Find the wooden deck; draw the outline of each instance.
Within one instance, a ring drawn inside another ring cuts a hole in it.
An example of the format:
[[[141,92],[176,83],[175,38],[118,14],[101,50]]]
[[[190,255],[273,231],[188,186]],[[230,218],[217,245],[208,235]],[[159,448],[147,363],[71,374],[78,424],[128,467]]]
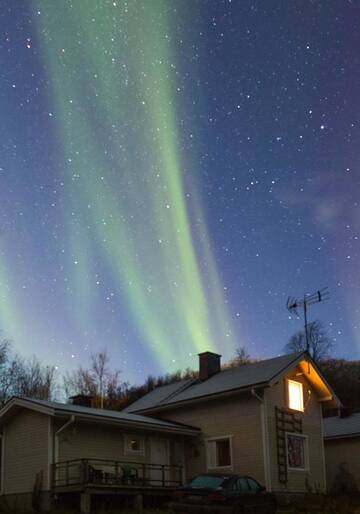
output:
[[[53,492],[57,494],[61,493],[90,491],[94,494],[114,493],[123,494],[145,494],[169,492],[183,484],[183,473],[182,466],[130,462],[93,459],[77,459],[56,463],[53,467]]]

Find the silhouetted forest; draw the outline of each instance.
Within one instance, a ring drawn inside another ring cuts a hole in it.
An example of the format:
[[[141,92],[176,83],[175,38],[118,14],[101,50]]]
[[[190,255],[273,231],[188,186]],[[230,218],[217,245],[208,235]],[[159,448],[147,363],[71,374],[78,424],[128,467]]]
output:
[[[36,358],[26,359],[15,353],[11,342],[3,339],[0,343],[0,405],[4,405],[13,395],[18,396],[49,400],[59,400],[63,401],[77,395],[91,397],[94,406],[117,410],[121,410],[154,389],[184,379],[197,379],[198,373],[192,369],[180,370],[157,377],[149,375],[142,385],[132,385],[122,380],[121,370],[113,369],[110,364],[110,360],[106,351],[99,352],[90,356],[89,367],[80,366],[76,369],[59,376],[55,366],[45,366]],[[325,378],[332,387],[344,405],[349,411],[360,412],[360,361],[354,360],[337,359],[329,357],[318,361],[319,366]],[[247,365],[259,360],[251,357],[244,348],[239,348],[233,359],[223,365],[223,369]]]
[[[360,360],[350,360],[329,358],[318,363],[325,378],[332,387],[337,395],[343,403],[344,407],[354,412],[360,412]]]

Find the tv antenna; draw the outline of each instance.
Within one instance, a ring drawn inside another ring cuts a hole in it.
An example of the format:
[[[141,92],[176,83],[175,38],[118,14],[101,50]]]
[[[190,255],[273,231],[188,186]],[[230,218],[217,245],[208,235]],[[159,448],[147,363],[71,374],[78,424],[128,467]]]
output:
[[[306,351],[309,352],[309,348],[310,344],[309,339],[307,317],[307,313],[308,307],[317,303],[324,302],[330,298],[330,294],[327,287],[326,287],[311,294],[305,293],[303,298],[298,298],[288,297],[286,307],[290,314],[295,315],[299,318],[298,309],[303,308],[304,316],[305,333],[306,347]]]

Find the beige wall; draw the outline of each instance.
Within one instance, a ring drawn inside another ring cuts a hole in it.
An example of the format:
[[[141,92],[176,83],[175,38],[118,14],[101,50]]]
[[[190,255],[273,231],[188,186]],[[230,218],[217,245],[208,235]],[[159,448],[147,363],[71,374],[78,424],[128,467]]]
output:
[[[318,401],[316,393],[303,375],[295,375],[300,371],[296,369],[286,377],[303,383],[304,399],[305,412],[297,414],[302,418],[302,433],[308,437],[309,471],[296,471],[288,470],[288,481],[286,485],[279,483],[278,479],[277,448],[276,429],[275,406],[287,406],[286,379],[282,380],[276,385],[271,388],[265,390],[265,395],[266,407],[268,419],[270,460],[272,491],[307,492],[310,487],[314,492],[316,490],[325,491],[325,479],[324,456],[322,433],[322,415],[320,403]]]
[[[5,426],[4,449],[4,483],[3,494],[9,494],[26,493],[32,491],[34,486],[36,474],[43,471],[43,489],[48,489],[48,475],[49,471],[48,462],[48,451],[49,417],[43,414],[23,409]]]
[[[233,435],[233,471],[251,475],[258,479],[260,483],[267,484],[274,491],[299,492],[314,491],[325,491],[324,449],[322,435],[322,416],[321,407],[315,391],[303,375],[299,375],[300,370],[296,368],[287,377],[303,382],[305,411],[299,414],[302,419],[302,433],[308,437],[309,471],[288,471],[288,481],[285,487],[278,480],[277,446],[275,412],[275,407],[287,407],[286,384],[285,378],[272,387],[265,390],[264,396],[265,400],[264,415],[267,434],[266,440],[265,459],[269,464],[267,478],[265,470],[262,431],[262,415],[260,402],[255,398],[236,396],[218,401],[213,400],[203,404],[194,404],[190,406],[167,411],[162,416],[167,419],[177,421],[201,428],[203,433],[197,444],[193,444],[187,447],[186,456],[186,474],[188,478],[207,469],[205,441],[207,438]]]
[[[353,475],[360,491],[360,437],[354,438],[347,438],[328,440],[325,441],[325,453],[327,477],[327,487],[330,492],[336,475],[338,473],[340,464],[346,463],[348,471]]]
[[[173,465],[183,465],[183,459],[180,454],[184,447],[184,436],[179,435],[165,434],[154,432],[144,432],[133,430],[124,430],[123,428],[105,424],[101,425],[93,423],[83,422],[75,422],[75,424],[68,427],[59,435],[59,449],[58,462],[62,462],[77,459],[96,459],[114,461],[120,461],[139,464],[143,463],[152,464],[162,464],[159,462],[153,462],[151,447],[153,441],[161,439],[164,443],[167,449],[168,464]],[[126,436],[139,436],[143,438],[144,444],[144,450],[143,454],[130,454],[125,451],[125,440]],[[179,471],[173,469],[166,475],[167,479],[171,479],[178,480],[182,478]],[[57,421],[54,424],[54,430],[58,430],[67,420]],[[71,472],[75,475],[79,473],[75,464]],[[134,466],[138,468],[139,473],[142,477],[142,470],[141,466]],[[146,473],[148,477],[151,472],[148,467]],[[99,467],[99,462],[95,465]],[[63,478],[60,473],[59,478]]]
[[[236,396],[230,399],[212,400],[202,404],[194,404],[190,406],[167,411],[163,416],[164,418],[201,428],[203,434],[198,440],[186,445],[186,477],[190,478],[195,475],[207,471],[205,440],[208,438],[232,435],[233,461],[233,472],[248,474],[254,477],[261,483],[265,483],[262,437],[262,428],[260,403],[256,398]]]
[[[77,421],[64,430],[59,436],[59,452],[58,461],[62,461],[85,458],[92,459],[119,460],[125,460],[131,462],[150,462],[151,454],[151,439],[158,438],[168,441],[169,451],[175,443],[175,441],[182,442],[184,436],[178,436],[163,434],[155,432],[144,432],[137,430],[132,430],[105,424],[101,425],[99,424]],[[144,455],[125,453],[125,436],[141,436],[144,440]],[[65,424],[66,420],[61,421],[57,420],[54,424],[54,431],[58,430],[61,426]],[[174,463],[174,458],[171,451],[169,454],[170,463]]]
[[[4,480],[3,495],[14,495],[32,493],[37,472],[43,471],[43,490],[47,490],[49,486],[50,465],[55,451],[53,447],[55,432],[67,422],[67,418],[54,420],[48,416],[33,411],[22,409],[6,424],[4,432]],[[128,430],[106,424],[100,425],[92,423],[77,422],[65,429],[59,436],[59,450],[58,461],[85,459],[117,460],[138,463],[151,463],[151,444],[153,440],[163,440],[168,450],[168,464],[182,465],[181,452],[187,439],[180,435],[171,435]],[[144,455],[125,453],[125,435],[137,435],[144,438]],[[172,470],[171,475],[167,474],[167,479],[180,479],[178,471]],[[78,470],[74,468],[70,472],[78,475]]]
[[[150,447],[149,436],[145,436],[145,450],[144,455],[125,455],[124,449],[125,441],[124,439],[125,435],[124,430],[118,427],[106,424],[102,425],[92,423],[76,422],[64,430],[59,436],[59,450],[58,461],[63,461],[86,458],[91,459],[120,460],[125,460],[141,462],[145,462],[149,460],[150,454]],[[54,430],[58,430],[67,420],[57,421],[54,425]],[[127,433],[142,436],[142,434],[135,431]]]

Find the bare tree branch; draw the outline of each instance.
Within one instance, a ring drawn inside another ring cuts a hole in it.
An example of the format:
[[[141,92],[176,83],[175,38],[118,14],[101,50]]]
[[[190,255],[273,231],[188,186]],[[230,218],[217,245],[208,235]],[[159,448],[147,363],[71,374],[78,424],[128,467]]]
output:
[[[309,353],[315,361],[322,361],[330,356],[334,346],[333,342],[327,334],[327,330],[319,319],[307,324],[309,343]],[[288,353],[306,351],[306,339],[304,331],[299,331],[291,337],[289,341],[284,347],[284,351]]]

